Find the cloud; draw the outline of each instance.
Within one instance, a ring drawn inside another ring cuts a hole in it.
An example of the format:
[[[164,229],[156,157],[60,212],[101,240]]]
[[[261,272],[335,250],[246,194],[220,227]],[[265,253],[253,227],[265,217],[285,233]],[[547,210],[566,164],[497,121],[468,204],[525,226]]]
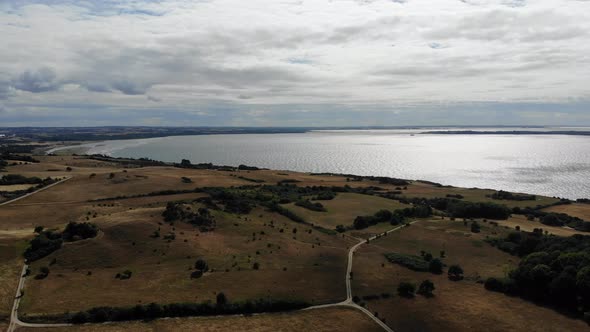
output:
[[[7,99],[11,93],[11,83],[8,81],[4,81],[0,80],[0,100],[5,99]]]
[[[145,94],[149,86],[135,83],[128,80],[118,80],[110,84],[112,88],[121,92],[124,94],[129,95],[140,95]]]
[[[43,67],[35,70],[27,70],[13,80],[12,84],[15,89],[36,93],[52,91],[56,90],[62,85],[57,79],[57,75],[53,69],[47,67]]]
[[[279,123],[281,117],[298,125],[319,123],[346,108],[347,116],[338,121],[354,124],[358,121],[407,121],[433,119],[440,121],[484,121],[484,116],[470,117],[468,111],[449,113],[449,120],[431,110],[452,105],[493,105],[497,109],[510,105],[515,119],[527,119],[518,104],[559,105],[569,113],[557,120],[545,113],[538,115],[548,122],[580,119],[590,122],[568,106],[572,101],[582,104],[590,100],[586,81],[590,74],[590,2],[563,0],[442,0],[434,2],[426,0],[391,1],[379,0],[332,1],[249,1],[127,0],[122,1],[14,0],[0,3],[0,31],[4,48],[0,54],[0,99],[11,112],[2,113],[1,124],[15,123],[24,123],[27,114],[49,114],[63,122],[90,116],[88,110],[102,114],[96,123],[108,123],[110,115],[113,125],[135,116],[131,124],[143,119],[167,118],[165,112],[174,113],[181,124],[196,115],[201,124],[248,123],[247,111],[259,110],[258,123]],[[385,110],[394,111],[412,109],[390,117],[381,116]],[[313,110],[305,118],[296,109]]]

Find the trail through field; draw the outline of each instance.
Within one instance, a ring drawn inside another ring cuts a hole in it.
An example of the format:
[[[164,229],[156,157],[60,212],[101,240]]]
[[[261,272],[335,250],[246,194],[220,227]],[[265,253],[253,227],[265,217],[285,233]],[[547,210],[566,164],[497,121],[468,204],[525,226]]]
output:
[[[346,286],[346,300],[336,303],[313,306],[301,310],[310,310],[340,306],[353,308],[361,311],[374,321],[386,331],[390,332],[394,332],[391,328],[365,308],[353,302],[352,289],[351,285],[352,281],[351,275],[354,255],[355,251],[361,246],[385,235],[402,229],[406,225],[401,225],[381,233],[373,236],[367,239],[362,239],[348,250],[348,255],[347,268],[345,276]],[[36,324],[23,322],[18,317],[18,310],[23,291],[28,265],[25,263],[22,270],[17,289],[10,318],[10,323],[7,332],[13,332],[18,327],[42,328],[55,327],[64,327],[73,325],[71,324]],[[70,177],[60,181],[34,192],[4,203],[0,204],[0,206],[8,204],[24,198],[41,191],[49,188],[70,179]],[[413,220],[410,224],[417,222]],[[24,207],[28,204],[22,204]]]
[[[352,288],[351,284],[352,280],[351,276],[354,253],[360,246],[387,234],[397,231],[406,226],[405,225],[401,225],[382,233],[371,237],[367,239],[363,239],[352,247],[350,249],[348,253],[348,261],[347,270],[345,275],[347,296],[346,300],[337,303],[320,305],[309,307],[302,310],[309,310],[333,307],[342,306],[354,308],[363,312],[379,325],[386,331],[390,332],[394,332],[391,328],[365,308],[352,301]],[[414,221],[409,224],[411,224],[418,222]]]

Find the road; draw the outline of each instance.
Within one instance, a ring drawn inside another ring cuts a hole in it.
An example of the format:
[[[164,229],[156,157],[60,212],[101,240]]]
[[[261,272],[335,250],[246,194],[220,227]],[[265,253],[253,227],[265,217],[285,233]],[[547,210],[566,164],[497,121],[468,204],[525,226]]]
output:
[[[320,305],[310,307],[302,310],[309,310],[341,306],[354,308],[363,312],[379,325],[386,331],[390,332],[394,332],[391,328],[365,308],[352,301],[352,288],[351,284],[352,280],[351,276],[353,261],[354,252],[362,245],[365,244],[382,236],[396,231],[406,226],[405,225],[401,225],[382,233],[362,240],[350,248],[348,255],[348,260],[347,269],[345,277],[346,283],[346,289],[347,295],[346,300],[337,303]],[[418,221],[414,221],[409,224],[417,222]]]

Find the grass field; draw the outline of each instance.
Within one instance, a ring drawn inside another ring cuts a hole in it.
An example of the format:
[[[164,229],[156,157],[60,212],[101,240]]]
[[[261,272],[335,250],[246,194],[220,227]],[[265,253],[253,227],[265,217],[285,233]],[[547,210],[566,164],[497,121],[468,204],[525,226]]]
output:
[[[552,212],[565,213],[572,216],[577,217],[586,221],[590,221],[590,204],[576,203],[565,205],[559,205],[550,207],[542,210],[548,212]]]
[[[20,184],[18,185],[0,185],[0,191],[12,192],[13,191],[26,190],[32,187],[34,185],[26,184]]]
[[[217,292],[222,291],[233,301],[266,297],[303,300],[313,303],[323,303],[341,300],[344,295],[345,252],[351,241],[341,237],[320,233],[292,222],[279,215],[271,215],[260,209],[241,219],[221,212],[216,214],[218,228],[213,232],[201,233],[192,226],[178,222],[174,227],[160,224],[163,207],[133,209],[93,219],[103,232],[101,237],[67,245],[62,249],[30,266],[34,272],[56,258],[56,264],[50,266],[51,274],[45,280],[29,280],[21,311],[30,314],[70,311],[102,305],[121,306],[153,302],[167,303],[180,302],[200,302],[214,299]],[[198,279],[190,279],[190,270],[196,258],[206,258],[213,271]],[[170,242],[149,237],[159,227],[162,236],[174,230],[177,239]],[[134,272],[130,280],[115,280],[114,275],[127,269]],[[251,269],[254,262],[260,263],[260,270]],[[261,285],[257,287],[245,286],[252,284]],[[271,227],[271,219],[275,226]]]
[[[327,212],[322,212],[312,211],[296,205],[292,203],[285,205],[285,206],[309,222],[326,228],[333,229],[338,225],[349,226],[353,224],[354,219],[358,216],[372,215],[376,212],[382,209],[392,210],[408,207],[408,206],[397,201],[375,196],[352,193],[339,193],[333,200],[318,201],[326,208]]]
[[[508,270],[518,262],[518,258],[509,255],[483,242],[486,235],[500,234],[503,228],[488,227],[483,226],[480,234],[472,234],[462,222],[436,221],[420,221],[398,232],[374,241],[370,245],[362,247],[355,256],[354,268],[353,294],[359,296],[387,293],[393,294],[391,298],[366,301],[367,308],[381,316],[394,331],[505,331],[509,330],[518,331],[528,330],[535,331],[581,331],[587,329],[587,325],[582,321],[568,318],[550,309],[544,308],[523,300],[488,291],[477,281],[492,276],[502,277]],[[393,251],[410,254],[419,254],[420,250],[430,251],[437,258],[440,250],[445,250],[446,256],[443,260],[446,265],[459,264],[465,270],[465,279],[461,281],[450,281],[445,274],[437,275],[427,272],[415,272],[401,266],[389,263],[382,254]],[[400,281],[408,281],[417,284],[426,279],[432,280],[436,287],[433,298],[428,298],[418,295],[411,300],[398,296],[396,290]]]
[[[21,257],[23,251],[26,244],[25,241],[12,238],[4,238],[0,237],[0,322],[7,322],[11,311],[14,297],[16,293],[16,289],[20,275],[23,263]]]
[[[519,226],[521,230],[530,232],[537,228],[541,228],[551,234],[559,236],[570,236],[576,234],[587,234],[586,232],[582,232],[571,228],[563,227],[550,226],[542,224],[538,221],[531,221],[527,220],[526,216],[520,215],[514,215],[507,220],[498,221],[499,226],[505,226],[514,229]]]
[[[317,175],[275,170],[245,171],[225,171],[154,167],[126,168],[119,164],[70,156],[39,156],[41,162],[7,167],[8,173],[42,177],[72,177],[68,181],[0,208],[0,325],[7,321],[23,261],[22,253],[36,226],[61,229],[70,221],[91,221],[101,229],[97,237],[67,244],[57,251],[30,265],[33,276],[46,265],[51,273],[44,279],[27,278],[24,296],[19,311],[21,316],[73,312],[99,306],[130,306],[134,304],[214,301],[218,292],[224,292],[231,301],[261,298],[302,300],[314,304],[338,302],[345,299],[345,279],[348,249],[361,238],[391,229],[388,223],[377,224],[364,230],[329,235],[258,206],[246,216],[212,210],[217,224],[213,232],[204,232],[184,222],[164,223],[162,214],[168,201],[183,201],[195,211],[204,205],[193,201],[208,194],[192,193],[125,198],[112,197],[141,195],[164,190],[189,190],[199,187],[227,187],[247,185],[274,184],[285,179],[296,180],[296,186],[324,186],[379,187],[386,191],[397,190],[395,186],[367,180],[348,182],[344,176]],[[502,236],[517,226],[524,230],[542,228],[555,235],[567,236],[578,232],[566,228],[550,227],[514,215],[496,226],[479,220],[482,232],[475,235],[464,222],[437,219],[423,220],[362,247],[355,253],[353,293],[360,296],[396,292],[398,281],[432,279],[437,287],[434,298],[401,299],[397,296],[367,302],[368,309],[377,312],[395,331],[537,330],[541,331],[582,330],[585,324],[525,301],[486,291],[478,281],[490,276],[502,276],[520,260],[484,243],[485,236]],[[259,331],[370,331],[380,329],[360,312],[341,308],[247,317],[227,317],[176,319],[74,327],[69,330],[156,331],[191,330],[218,331],[237,329]],[[333,200],[320,201],[328,211],[316,212],[291,204],[283,205],[310,223],[330,229],[339,225],[350,226],[358,215],[372,215],[380,209],[393,210],[409,206],[390,199],[353,193],[339,193]],[[446,264],[459,264],[464,268],[466,280],[451,283],[446,277],[413,271],[387,262],[383,254],[389,252],[418,255],[422,249],[436,256],[444,249]],[[408,197],[444,197],[448,194],[460,194],[470,201],[490,201],[512,207],[553,203],[553,198],[540,197],[534,201],[499,201],[488,198],[490,190],[440,187],[413,181],[402,193]],[[553,207],[549,209],[587,218],[589,205],[573,204]],[[212,269],[200,278],[190,279],[197,258],[204,258]],[[116,279],[115,274],[132,270],[132,278],[125,280]],[[168,241],[162,237],[173,232],[176,239]],[[182,176],[190,178],[192,183],[181,182]],[[162,234],[157,238],[150,236],[157,230]]]
[[[486,196],[493,194],[496,190],[469,188],[447,187],[439,187],[429,184],[415,181],[409,186],[407,190],[404,190],[402,195],[408,197],[424,197],[428,198],[441,197],[446,197],[447,194],[459,194],[464,196],[463,200],[477,202],[492,202],[505,205],[509,207],[534,207],[538,205],[546,205],[554,203],[559,200],[555,198],[542,196],[537,196],[535,200],[518,201],[512,200],[497,200]]]

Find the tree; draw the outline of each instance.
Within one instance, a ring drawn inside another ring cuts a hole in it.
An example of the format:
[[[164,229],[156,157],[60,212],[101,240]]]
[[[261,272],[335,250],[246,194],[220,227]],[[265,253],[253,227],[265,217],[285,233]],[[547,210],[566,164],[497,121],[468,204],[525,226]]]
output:
[[[448,270],[448,278],[451,280],[455,281],[462,280],[464,271],[463,270],[459,265],[451,265]]]
[[[216,302],[217,306],[225,306],[228,302],[227,298],[223,292],[219,292],[216,297]]]
[[[42,226],[37,226],[34,228],[34,232],[39,234],[40,233],[43,231],[44,227]]]
[[[195,263],[195,269],[196,269],[203,272],[207,272],[209,269],[208,265],[206,261],[202,259],[198,259]]]
[[[443,264],[441,260],[437,258],[434,258],[430,260],[429,265],[429,270],[431,273],[438,274],[442,274],[443,270]]]
[[[188,167],[191,166],[191,161],[187,159],[182,159],[180,165],[184,167]]]
[[[374,216],[381,222],[383,222],[391,220],[393,216],[393,214],[391,211],[384,209],[382,209],[375,213]]]
[[[253,265],[253,269],[256,270],[258,270],[260,266],[259,263],[255,262]]]
[[[397,290],[399,295],[403,297],[410,298],[414,297],[415,291],[416,291],[416,287],[413,283],[407,282],[400,282],[398,287]]]
[[[426,297],[432,297],[433,295],[433,291],[435,290],[435,286],[433,282],[430,280],[424,280],[419,286],[417,293],[422,295]]]
[[[471,232],[475,233],[479,233],[480,231],[480,225],[475,221],[471,223]]]

